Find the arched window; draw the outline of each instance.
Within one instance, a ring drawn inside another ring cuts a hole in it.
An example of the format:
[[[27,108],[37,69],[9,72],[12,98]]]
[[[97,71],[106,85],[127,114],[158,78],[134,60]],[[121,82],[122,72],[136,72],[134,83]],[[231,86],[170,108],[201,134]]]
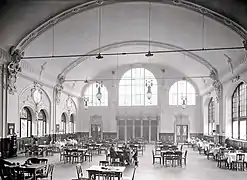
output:
[[[246,84],[242,83],[240,83],[235,90],[232,96],[232,137],[238,139],[246,139],[246,125],[247,121],[246,106],[247,101],[246,100],[247,96],[246,95]]]
[[[108,106],[108,92],[105,86],[102,84],[100,88],[100,91],[102,95],[101,100],[98,100],[96,96],[98,92],[98,87],[97,83],[95,83],[88,85],[88,86],[85,91],[84,96],[88,98],[88,106]]]
[[[211,98],[209,103],[208,106],[208,134],[211,135],[212,135],[214,129],[215,117],[215,103],[213,99],[214,98]]]
[[[32,116],[30,110],[26,107],[25,107],[21,110],[20,119],[20,137],[30,137],[32,134]]]
[[[39,114],[38,115],[38,136],[45,136],[46,134],[46,130],[47,126],[46,122],[47,124],[46,116],[44,110],[40,110]]]
[[[74,129],[74,114],[71,114],[70,116],[69,129],[70,133],[74,133],[75,132]]]
[[[63,134],[66,134],[66,117],[65,113],[62,113],[61,120],[61,130]]]
[[[186,100],[186,105],[195,105],[196,103],[196,95],[195,90],[192,84],[187,81],[183,80],[177,82],[172,85],[169,91],[169,105],[182,105],[184,97]]]
[[[157,105],[157,81],[153,74],[148,70],[144,68],[133,68],[124,73],[119,83],[119,106],[144,106]],[[149,100],[147,96],[148,89],[148,85],[150,85],[151,83],[151,97]]]

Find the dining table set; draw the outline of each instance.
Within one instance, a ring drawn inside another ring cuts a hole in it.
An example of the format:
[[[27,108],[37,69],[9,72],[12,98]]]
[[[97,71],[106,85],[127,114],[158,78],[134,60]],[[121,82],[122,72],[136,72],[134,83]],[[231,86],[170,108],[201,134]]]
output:
[[[34,158],[28,158],[23,165],[18,162],[13,162],[5,161],[1,162],[1,179],[6,180],[4,179],[19,180],[35,180],[44,178],[48,178],[48,177],[52,178],[52,177],[54,166],[53,164],[48,164],[48,160],[46,158],[45,162],[44,159]]]

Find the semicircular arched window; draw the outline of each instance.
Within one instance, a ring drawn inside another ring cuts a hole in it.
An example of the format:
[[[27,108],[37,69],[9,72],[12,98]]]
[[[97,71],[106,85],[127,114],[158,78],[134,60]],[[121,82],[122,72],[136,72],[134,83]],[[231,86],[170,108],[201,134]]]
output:
[[[157,81],[153,73],[148,70],[144,68],[133,68],[124,73],[124,74],[121,78],[120,82],[119,83],[119,96],[118,100],[119,102],[119,106],[148,106],[157,105]],[[149,93],[151,92],[150,96],[148,98],[148,93]]]
[[[86,105],[91,106],[108,106],[108,92],[106,87],[102,84],[99,86],[101,86],[100,88],[101,96],[102,94],[100,101],[97,97],[97,94],[99,90],[98,88],[99,88],[97,83],[92,83],[94,84],[89,84],[84,93],[84,97],[88,98],[88,104]]]
[[[246,128],[247,126],[247,88],[246,84],[242,82],[236,88],[232,96],[232,138],[237,139],[241,139],[246,140],[247,134]]]
[[[74,133],[75,131],[75,126],[74,128],[75,124],[75,117],[74,116],[76,115],[72,114],[70,116],[69,129],[70,133]]]
[[[169,105],[182,105],[183,103],[183,99],[186,99],[186,105],[195,105],[196,103],[196,94],[195,89],[191,83],[187,81],[183,80],[175,82],[170,88],[169,93]]]
[[[62,113],[61,118],[61,132],[64,134],[66,134],[66,117],[65,113]]]
[[[20,137],[30,137],[32,134],[32,116],[30,110],[26,107],[25,107],[21,110],[20,119]]]
[[[47,121],[46,115],[43,109],[41,110],[40,111],[38,115],[38,136],[44,136],[46,135],[47,123],[46,125]]]

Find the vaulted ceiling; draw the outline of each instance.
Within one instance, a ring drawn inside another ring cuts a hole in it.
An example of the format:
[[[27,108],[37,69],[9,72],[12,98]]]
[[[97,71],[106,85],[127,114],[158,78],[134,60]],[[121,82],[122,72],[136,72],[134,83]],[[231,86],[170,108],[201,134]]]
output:
[[[0,38],[0,47],[7,49],[11,45],[16,45],[22,49],[26,56],[73,55],[78,54],[98,53],[99,44],[98,43],[98,19],[99,5],[94,2],[86,6],[82,5],[81,1],[65,1],[35,1],[21,2],[18,4],[7,4],[0,18]],[[190,1],[178,1],[153,2],[151,8],[151,28],[150,30],[151,50],[163,50],[228,47],[242,46],[245,30],[241,27],[246,27],[242,18],[246,13],[242,7],[238,12],[241,16],[237,18],[236,14],[230,14],[231,10],[225,9],[222,3],[220,7],[219,1],[199,1],[200,5],[209,6],[215,11],[231,18],[229,19],[218,19],[203,8],[193,9],[192,7],[186,8],[179,3],[183,2],[190,3]],[[101,51],[105,53],[133,52],[138,51],[148,51],[149,42],[148,13],[149,6],[147,2],[130,2],[112,3],[105,1],[102,7],[102,14]],[[180,72],[186,76],[208,76],[213,68],[217,70],[222,79],[230,70],[225,54],[232,59],[234,66],[239,66],[245,57],[245,50],[224,50],[222,51],[196,52],[157,54],[150,59],[142,55],[118,56],[118,66],[139,63],[154,63],[163,67],[170,67]],[[66,79],[94,79],[100,72],[116,70],[116,56],[105,56],[102,60],[98,61],[95,57],[71,58],[35,59],[24,60],[27,64],[34,69],[34,73],[39,74],[40,66],[46,63],[45,68],[44,78],[52,80],[55,82],[58,75],[65,75]],[[63,9],[69,9],[72,7],[78,7],[73,9],[72,15],[61,18],[54,18],[51,24],[44,26],[38,31],[33,31],[30,36],[29,32],[40,27],[49,19],[60,12],[67,12]],[[197,85],[201,92],[205,87],[203,79],[194,80]],[[75,93],[79,95],[84,85],[83,83],[77,83],[74,89]],[[231,19],[236,21],[239,24],[233,25]],[[235,11],[236,4],[230,8]],[[201,7],[196,4],[191,4],[195,7]],[[218,22],[222,20],[225,24]],[[205,13],[204,17],[201,12]]]

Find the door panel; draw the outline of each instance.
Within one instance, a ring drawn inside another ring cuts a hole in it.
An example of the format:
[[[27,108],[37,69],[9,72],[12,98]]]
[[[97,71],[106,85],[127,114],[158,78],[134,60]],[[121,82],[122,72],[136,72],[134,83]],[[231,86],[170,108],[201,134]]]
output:
[[[185,143],[183,142],[187,141],[188,137],[188,125],[177,125],[176,128],[176,139],[178,143]]]

